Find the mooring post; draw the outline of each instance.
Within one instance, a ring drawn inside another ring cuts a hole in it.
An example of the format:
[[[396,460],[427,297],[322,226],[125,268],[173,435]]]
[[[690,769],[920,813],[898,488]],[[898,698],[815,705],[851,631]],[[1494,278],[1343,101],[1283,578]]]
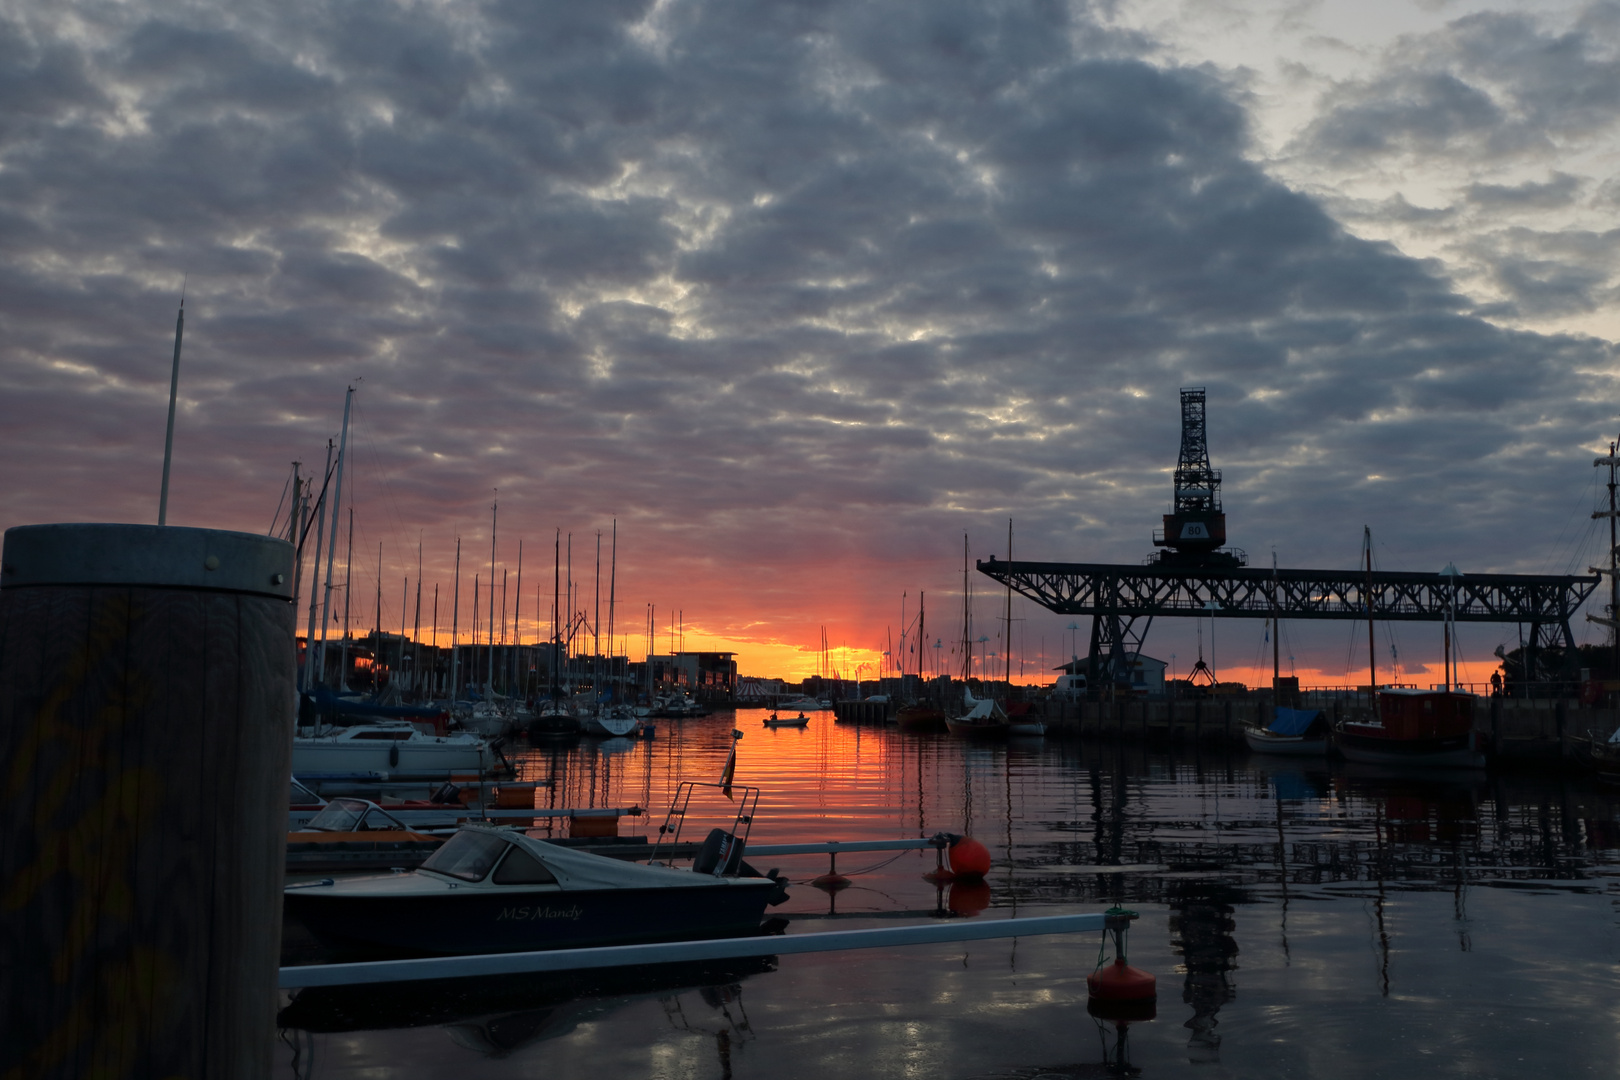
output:
[[[63,524],[8,529],[0,559],[0,973],[0,1076],[268,1078],[271,1072],[295,679],[291,544],[247,533],[141,525]]]

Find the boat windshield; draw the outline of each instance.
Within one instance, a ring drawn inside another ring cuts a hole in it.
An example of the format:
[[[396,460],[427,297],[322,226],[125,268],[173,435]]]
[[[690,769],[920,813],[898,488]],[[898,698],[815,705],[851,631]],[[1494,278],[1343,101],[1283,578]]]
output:
[[[402,830],[404,825],[368,800],[349,798],[335,798],[324,807],[308,822],[305,828],[312,831],[342,832],[368,830]]]
[[[483,880],[508,845],[502,837],[481,831],[465,830],[456,833],[422,863],[421,869],[473,882]]]

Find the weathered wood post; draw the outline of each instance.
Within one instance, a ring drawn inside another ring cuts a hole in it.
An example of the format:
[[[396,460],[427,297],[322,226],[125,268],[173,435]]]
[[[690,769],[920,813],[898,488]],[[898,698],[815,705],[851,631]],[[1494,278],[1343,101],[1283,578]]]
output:
[[[268,1078],[271,1072],[295,676],[292,546],[264,536],[190,528],[99,524],[19,526],[6,531],[0,562],[0,1077]]]

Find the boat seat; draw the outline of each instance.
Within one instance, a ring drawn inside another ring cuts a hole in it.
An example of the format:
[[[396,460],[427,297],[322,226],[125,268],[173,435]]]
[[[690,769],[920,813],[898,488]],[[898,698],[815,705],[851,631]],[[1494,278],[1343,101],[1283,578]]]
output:
[[[693,872],[718,876],[736,875],[741,865],[744,843],[731,834],[717,827],[711,830],[696,854],[692,867]]]

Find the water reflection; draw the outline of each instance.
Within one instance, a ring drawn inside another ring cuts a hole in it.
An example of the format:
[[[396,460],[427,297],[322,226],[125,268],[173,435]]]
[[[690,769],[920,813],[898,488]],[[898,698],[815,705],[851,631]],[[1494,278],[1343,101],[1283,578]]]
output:
[[[835,724],[820,717],[804,731],[761,733],[756,718],[722,716],[661,725],[657,738],[614,747],[585,740],[530,749],[524,763],[543,807],[649,807],[650,817],[622,819],[625,833],[654,830],[680,779],[717,780],[734,726],[749,733],[738,746],[738,780],[763,788],[754,844],[926,836],[939,830],[970,833],[993,850],[986,883],[926,881],[937,857],[929,850],[839,868],[854,884],[833,894],[798,884],[781,910],[800,932],[941,918],[993,918],[1125,905],[1141,910],[1130,961],[1159,976],[1159,1021],[1125,1030],[1081,1016],[1096,941],[1060,937],[784,959],[781,971],[645,989],[601,984],[449,1008],[442,992],[343,1005],[337,1014],[315,1012],[322,999],[300,996],[283,1019],[310,1051],[343,1034],[343,1064],[329,1051],[322,1077],[389,1069],[403,1075],[441,1075],[469,1059],[511,1063],[513,1075],[771,1075],[774,1080],[834,1074],[1000,1077],[1209,1074],[1350,1077],[1407,1068],[1426,1048],[1445,1053],[1455,1070],[1489,1072],[1525,1053],[1544,1068],[1575,1072],[1605,1067],[1615,1049],[1609,1012],[1620,948],[1620,796],[1577,777],[1528,773],[1427,778],[1329,764],[1277,763],[1207,748],[1163,749],[1057,740],[1003,747]],[[806,882],[827,870],[827,856],[771,857],[793,881]],[[1526,1023],[1552,999],[1564,1037]]]

